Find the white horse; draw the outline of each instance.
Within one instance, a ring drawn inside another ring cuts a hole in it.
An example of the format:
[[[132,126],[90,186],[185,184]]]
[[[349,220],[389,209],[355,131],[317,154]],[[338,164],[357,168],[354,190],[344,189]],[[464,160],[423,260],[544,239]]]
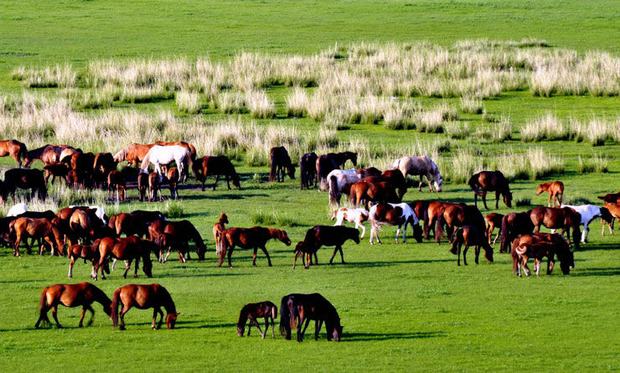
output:
[[[161,180],[163,175],[160,165],[167,165],[173,161],[175,162],[179,172],[179,181],[182,181],[186,175],[185,167],[191,158],[189,150],[185,147],[177,145],[163,146],[155,145],[147,153],[141,163],[141,171],[147,173],[149,164],[153,164],[155,169]]]
[[[598,206],[589,204],[587,205],[562,205],[559,207],[567,207],[571,208],[580,214],[581,218],[580,224],[584,226],[581,237],[581,243],[586,243],[589,230],[588,226],[595,218],[600,218],[604,221],[609,224],[613,218],[610,213],[606,208],[602,208]],[[603,228],[604,231],[604,225]]]
[[[334,215],[332,216],[332,220],[336,220],[335,226],[342,226],[345,220],[350,223],[355,223],[355,229],[361,229],[362,231],[360,238],[363,238],[366,230],[363,223],[368,220],[369,215],[368,211],[362,208],[350,208],[342,207],[335,211]]]
[[[407,226],[409,223],[413,227],[415,233],[415,226],[419,224],[419,220],[412,208],[406,203],[388,203],[389,209],[393,209],[400,208],[402,212],[399,217],[393,214],[389,214],[392,220],[384,220],[376,213],[379,206],[385,207],[386,204],[376,204],[371,207],[369,211],[369,220],[371,225],[370,242],[371,246],[374,242],[373,238],[376,238],[377,242],[381,243],[378,233],[381,225],[389,224],[398,226],[395,236],[396,243],[398,242],[398,238],[401,232],[401,225],[402,227],[403,244],[406,242],[406,236]],[[381,214],[385,216],[385,211]]]
[[[335,169],[328,174],[326,178],[328,182],[329,200],[330,206],[340,206],[340,202],[341,196],[345,188],[356,182],[361,180],[360,176],[355,169],[346,169],[348,170]]]
[[[405,156],[394,161],[391,167],[399,169],[404,176],[410,175],[414,176],[419,175],[420,177],[419,191],[422,190],[423,177],[427,178],[429,185],[429,191],[434,192],[433,188],[438,192],[442,192],[443,179],[436,163],[429,157],[425,155],[426,156],[412,156],[414,157]]]

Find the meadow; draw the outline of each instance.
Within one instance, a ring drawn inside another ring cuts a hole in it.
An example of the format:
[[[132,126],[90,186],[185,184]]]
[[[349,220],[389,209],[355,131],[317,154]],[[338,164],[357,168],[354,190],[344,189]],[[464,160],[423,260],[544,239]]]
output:
[[[227,190],[222,181],[216,191],[200,191],[194,178],[181,188],[179,202],[139,203],[134,189],[129,203],[113,204],[100,192],[76,192],[54,185],[51,199],[37,208],[54,208],[80,202],[105,204],[108,213],[155,208],[192,221],[208,243],[207,261],[154,263],[154,278],[122,279],[118,270],[98,285],[109,295],[121,284],[158,282],[170,290],[180,312],[177,330],[150,330],[151,311],[132,310],[127,316],[127,331],[116,331],[97,304],[94,326],[77,329],[79,310],[60,308],[59,317],[66,329],[34,330],[40,290],[51,283],[88,281],[90,267],[78,261],[73,279],[67,280],[67,258],[28,256],[14,258],[8,248],[0,249],[0,367],[7,371],[95,370],[118,368],[141,372],[164,366],[184,371],[279,371],[308,368],[323,371],[371,369],[397,371],[497,371],[520,370],[602,371],[619,369],[620,325],[617,320],[618,234],[602,237],[600,223],[591,224],[590,241],[575,255],[576,267],[568,277],[560,274],[523,279],[512,275],[510,256],[495,252],[495,262],[475,264],[458,268],[446,242],[393,243],[394,227],[382,229],[383,245],[345,244],[345,264],[326,265],[332,250],[319,250],[320,266],[292,269],[293,249],[275,241],[267,244],[275,266],[269,267],[261,253],[254,269],[249,252],[235,251],[232,268],[216,268],[211,228],[221,211],[227,212],[232,226],[270,225],[285,229],[295,245],[314,224],[331,224],[325,192],[299,190],[299,180],[267,183],[269,147],[284,144],[295,158],[307,151],[358,150],[361,165],[385,168],[402,155],[426,153],[437,159],[447,182],[441,195],[410,188],[404,200],[435,199],[473,203],[473,194],[465,182],[471,172],[494,167],[506,173],[519,206],[509,209],[501,203],[498,212],[521,211],[546,202],[546,196],[534,196],[535,186],[542,180],[563,179],[569,203],[598,203],[596,196],[618,191],[620,166],[620,82],[619,31],[613,26],[620,9],[614,1],[582,2],[439,1],[341,2],[138,2],[85,1],[81,2],[24,2],[4,4],[0,17],[0,126],[4,138],[18,138],[32,148],[47,143],[67,143],[91,151],[115,151],[130,143],[182,139],[195,143],[199,154],[228,154],[241,174],[243,190]],[[342,343],[307,338],[302,344],[281,338],[237,337],[234,328],[242,305],[268,299],[279,305],[281,296],[295,292],[321,292],[337,307],[345,329]],[[2,158],[1,168],[15,167],[13,161]]]

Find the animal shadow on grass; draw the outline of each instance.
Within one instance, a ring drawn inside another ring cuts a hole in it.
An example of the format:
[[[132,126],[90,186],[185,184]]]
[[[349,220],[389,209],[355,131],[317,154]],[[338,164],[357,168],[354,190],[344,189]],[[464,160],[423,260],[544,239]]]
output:
[[[393,266],[401,264],[427,264],[431,263],[454,262],[450,259],[421,259],[419,260],[405,260],[383,261],[357,262],[347,262],[347,264],[353,267],[363,268],[378,267],[382,267]]]
[[[445,337],[447,334],[443,331],[433,331],[429,332],[411,332],[405,333],[401,332],[395,333],[369,333],[363,332],[345,333],[342,340],[344,342],[380,341],[397,340],[417,339],[421,339],[441,337]]]
[[[605,277],[608,276],[620,276],[620,267],[601,267],[599,268],[587,268],[582,270],[578,270],[579,268],[574,272],[571,272],[571,276],[580,276],[578,277],[587,276]]]
[[[605,243],[603,244],[588,244],[582,245],[578,251],[590,251],[605,250],[603,251],[612,250],[618,250],[618,244],[614,243]]]
[[[196,320],[192,321],[180,320],[176,324],[176,328],[181,329],[213,329],[222,328],[227,329],[236,327],[236,323],[228,322],[211,322],[207,320]]]

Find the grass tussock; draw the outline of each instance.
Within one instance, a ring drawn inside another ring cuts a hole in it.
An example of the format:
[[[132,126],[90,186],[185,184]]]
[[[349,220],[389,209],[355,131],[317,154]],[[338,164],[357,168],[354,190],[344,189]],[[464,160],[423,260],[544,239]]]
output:
[[[289,227],[295,227],[303,225],[293,218],[285,214],[278,212],[273,211],[271,212],[265,212],[260,210],[255,212],[251,216],[251,220],[253,224],[264,226],[275,226],[280,227],[284,226]]]
[[[609,159],[601,154],[595,154],[591,157],[585,158],[578,156],[577,172],[581,174],[594,173],[605,173],[609,172]]]

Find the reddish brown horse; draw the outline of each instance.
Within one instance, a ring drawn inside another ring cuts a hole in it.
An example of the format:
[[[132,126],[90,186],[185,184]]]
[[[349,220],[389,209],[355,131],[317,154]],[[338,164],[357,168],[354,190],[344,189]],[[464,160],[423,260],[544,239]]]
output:
[[[43,171],[35,169],[10,169],[5,172],[5,177],[2,194],[3,201],[5,200],[10,196],[15,197],[15,193],[18,188],[31,190],[30,197],[33,198],[36,196],[43,201],[47,196],[47,189]]]
[[[510,252],[510,248],[513,241],[515,239],[520,235],[526,234],[530,234],[534,232],[534,225],[531,221],[529,211],[527,212],[511,213],[507,214],[502,218],[501,227],[500,253]]]
[[[228,188],[230,191],[230,181],[239,189],[241,189],[240,183],[240,179],[234,167],[228,157],[224,156],[207,156],[196,160],[192,165],[196,178],[196,179],[202,183],[202,190],[205,191],[205,181],[208,176],[217,176],[213,187],[214,191],[221,175],[225,176]]]
[[[86,282],[76,284],[58,284],[49,286],[43,289],[40,299],[39,310],[39,318],[35,324],[35,328],[39,328],[42,324],[51,324],[47,314],[50,309],[52,310],[52,315],[58,328],[62,328],[57,316],[58,306],[62,305],[66,307],[82,307],[81,315],[79,323],[79,327],[83,327],[83,322],[85,317],[86,311],[90,311],[91,317],[87,324],[89,326],[93,323],[95,313],[91,305],[96,302],[101,304],[105,313],[111,317],[111,300],[107,297],[103,291],[94,285]]]
[[[212,230],[213,232],[214,240],[216,247],[216,255],[218,258],[222,256],[223,248],[221,237],[221,233],[226,229],[225,225],[229,223],[227,215],[223,211],[214,225]]]
[[[486,235],[488,239],[488,244],[495,244],[499,237],[500,237],[502,220],[504,216],[503,214],[495,213],[490,213],[485,216],[486,226]],[[494,231],[497,226],[498,232],[494,240],[492,241],[493,230]]]
[[[71,278],[73,277],[73,268],[75,263],[77,259],[82,259],[86,262],[87,260],[91,262],[92,266],[91,275],[92,278],[96,278],[96,274],[95,267],[99,260],[99,252],[95,246],[91,245],[73,244],[68,248],[69,266],[68,277]]]
[[[480,231],[478,227],[470,225],[464,225],[464,226],[457,228],[452,239],[453,242],[451,252],[457,256],[457,265],[460,266],[461,247],[464,245],[463,254],[463,261],[464,265],[467,265],[466,256],[468,250],[470,246],[475,246],[475,263],[478,264],[479,260],[480,248],[484,249],[485,253],[485,257],[489,262],[493,262],[493,250],[486,237],[484,231]]]
[[[22,166],[22,161],[26,156],[27,150],[26,145],[16,140],[13,139],[9,140],[0,140],[0,157],[10,156],[12,158],[17,162],[19,168],[23,167]]]
[[[66,178],[70,170],[66,164],[62,163],[56,163],[50,164],[44,166],[43,171],[44,169],[44,177],[46,185],[49,181],[50,177],[52,178],[52,184],[55,182],[56,178],[64,179],[68,181],[67,182],[68,186],[72,183]]]
[[[433,232],[433,237],[437,240],[437,235],[435,231],[435,227],[437,222],[439,218],[443,213],[444,207],[448,205],[452,205],[455,203],[436,201],[429,201],[424,215],[423,216],[423,220],[424,226],[423,230],[425,239],[429,239],[431,229]]]
[[[285,172],[291,179],[295,179],[295,166],[292,162],[288,152],[284,145],[279,147],[274,147],[270,149],[270,168],[269,181],[272,182],[276,181],[280,182],[284,182]]]
[[[174,221],[164,222],[159,225],[157,221],[149,227],[149,232],[154,241],[160,248],[160,253],[167,249],[166,256],[160,255],[160,261],[165,263],[172,249],[178,249],[180,261],[184,263],[186,255],[189,255],[189,242],[193,241],[196,247],[197,256],[200,261],[204,260],[206,251],[206,246],[200,234],[193,224],[188,220],[183,220],[179,221]]]
[[[118,162],[115,161],[113,155],[110,153],[105,152],[103,153],[97,153],[94,158],[93,165],[92,163],[93,170],[93,174],[95,185],[99,187],[103,187],[106,182],[109,181],[109,174],[117,169]]]
[[[387,170],[379,175],[370,176],[366,176],[361,180],[373,183],[382,182],[386,182],[397,191],[397,195],[400,202],[404,196],[407,191],[407,186],[405,178],[399,170]],[[365,173],[369,173],[369,171],[365,169]]]
[[[111,170],[107,175],[107,182],[108,198],[114,199],[114,191],[116,195],[115,201],[120,202],[125,201],[126,181],[123,173],[117,170]]]
[[[233,267],[231,259],[234,248],[238,246],[242,249],[253,249],[253,266],[256,266],[257,250],[260,248],[266,256],[270,267],[272,266],[271,259],[267,251],[265,246],[267,242],[272,239],[278,239],[287,246],[290,246],[291,242],[285,230],[260,227],[255,226],[250,228],[239,228],[235,227],[227,229],[221,232],[222,242],[222,252],[219,259],[219,266],[221,266],[224,260],[224,256],[227,253],[229,267]]]
[[[139,200],[141,201],[145,201],[147,197],[146,198],[147,194],[149,179],[149,174],[141,172],[138,175],[137,181],[137,185],[139,196]]]
[[[95,271],[95,276],[101,268],[101,278],[105,279],[104,267],[106,269],[110,257],[116,259],[125,261],[125,271],[122,277],[126,278],[131,266],[132,261],[135,261],[134,277],[138,276],[139,261],[143,260],[143,271],[148,277],[152,277],[152,263],[150,257],[150,253],[156,251],[156,247],[152,242],[141,239],[135,236],[131,236],[123,238],[116,238],[108,237],[96,240],[92,245],[99,250],[99,261],[96,266]]]
[[[52,164],[61,162],[64,158],[69,157],[76,153],[80,152],[80,151],[70,146],[66,145],[45,145],[41,147],[33,150],[31,150],[26,152],[26,156],[24,158],[24,167],[29,168],[32,163],[36,160],[40,160],[44,165]]]
[[[547,275],[551,274],[554,268],[555,259],[556,255],[560,261],[560,266],[564,275],[568,275],[571,268],[574,268],[574,256],[567,241],[560,234],[548,234],[536,233],[532,235],[527,234],[519,236],[513,243],[511,253],[513,260],[513,272],[521,277],[521,269],[522,267],[527,277],[531,274],[527,264],[529,258],[535,258],[535,271],[537,276],[539,275],[540,265],[544,257],[548,257],[547,268]]]
[[[161,201],[159,190],[160,190],[159,176],[156,172],[152,172],[148,174],[148,183],[149,197],[149,201],[152,202],[159,200]]]
[[[607,194],[603,196],[598,196],[597,198],[602,200],[607,203],[618,204],[620,204],[620,192],[616,193],[613,193]]]
[[[116,289],[112,297],[111,314],[114,327],[118,326],[120,330],[125,330],[125,324],[124,317],[131,308],[146,309],[153,308],[153,312],[152,329],[160,329],[163,322],[163,317],[162,306],[166,311],[166,325],[169,330],[174,328],[179,314],[176,310],[175,304],[168,290],[162,286],[158,284],[143,285],[129,284]],[[157,315],[161,316],[157,323]]]
[[[118,163],[126,161],[131,165],[135,167],[139,167],[142,161],[146,155],[149,151],[155,144],[141,144],[133,143],[126,148],[119,151],[113,156],[113,160]]]
[[[360,181],[351,185],[349,191],[349,198],[350,202],[354,207],[358,207],[363,204],[367,210],[370,202],[387,203],[389,202],[394,203],[398,203],[401,201],[395,187],[390,182],[380,181],[371,182],[369,181]]]
[[[301,189],[308,189],[316,187],[316,164],[318,157],[316,153],[312,152],[303,155],[300,159],[300,175]]]
[[[561,208],[552,208],[539,206],[530,210],[530,218],[535,228],[533,232],[538,233],[542,225],[549,229],[561,229],[564,234],[571,240],[571,228],[572,230],[572,241],[574,244],[576,249],[578,250],[581,236],[580,227],[581,218],[580,214],[571,208],[567,207]]]
[[[537,186],[536,191],[536,195],[539,195],[546,191],[549,195],[548,200],[548,207],[556,207],[556,201],[558,206],[561,206],[564,192],[564,184],[560,181],[554,181],[552,182],[542,183]]]
[[[20,217],[9,223],[9,235],[15,238],[13,256],[20,256],[19,246],[23,240],[26,244],[27,252],[31,253],[31,245],[28,244],[28,237],[38,241],[41,246],[38,253],[43,254],[43,248],[42,241],[50,245],[52,256],[56,253],[61,255],[64,254],[64,235],[59,228],[56,220],[51,221],[45,218],[34,218]]]
[[[155,221],[160,220],[164,221],[165,217],[158,211],[150,211],[136,210],[130,213],[120,213],[114,216],[111,216],[108,222],[108,226],[114,230],[117,236],[124,234],[128,236],[131,235],[136,235],[140,237],[144,237],[148,236],[148,227]]]
[[[71,167],[67,177],[67,182],[75,187],[81,186],[82,187],[90,187],[94,186],[93,163],[96,156],[92,153],[87,153],[77,152],[68,157],[66,157],[61,161]]]
[[[312,254],[316,258],[316,252],[323,246],[335,246],[334,251],[329,263],[332,264],[335,257],[339,251],[342,263],[345,263],[343,254],[342,245],[349,239],[353,241],[358,245],[360,241],[358,229],[341,226],[331,226],[317,225],[307,231],[304,240],[298,243],[296,247],[293,268],[295,268],[298,257],[302,257],[305,269],[309,268]],[[316,264],[319,264],[317,259]]]
[[[476,228],[476,230],[486,237],[486,224],[483,216],[477,207],[464,204],[446,204],[444,207],[443,212],[437,221],[435,231],[435,239],[439,244],[444,226],[450,241],[453,237],[454,228],[470,225]]]
[[[510,190],[508,181],[500,171],[482,171],[475,174],[469,179],[468,184],[474,192],[474,200],[476,208],[477,206],[477,199],[480,194],[482,198],[485,209],[489,210],[486,201],[486,196],[488,191],[495,191],[496,197],[496,209],[499,205],[499,196],[502,195],[503,200],[507,207],[512,208],[512,194]]]
[[[250,335],[252,325],[256,326],[261,334],[263,340],[271,324],[272,330],[272,337],[275,338],[275,320],[277,317],[278,310],[276,305],[269,301],[265,301],[263,302],[247,304],[241,309],[237,326],[237,335],[243,338],[246,324],[249,319],[248,332],[248,338]],[[262,331],[257,320],[259,318],[264,318],[265,322],[265,330]]]
[[[281,333],[287,340],[291,340],[291,329],[297,327],[297,342],[303,341],[305,332],[309,324],[310,320],[315,320],[315,340],[318,340],[320,330],[324,321],[326,329],[328,342],[333,340],[337,342],[341,340],[343,331],[343,327],[340,322],[340,318],[334,306],[328,300],[318,293],[311,294],[290,294],[283,297],[281,301],[280,312],[280,329]]]
[[[179,173],[177,168],[175,167],[169,167],[166,173],[166,176],[171,196],[171,199],[175,199],[175,201],[178,197],[178,187]]]

